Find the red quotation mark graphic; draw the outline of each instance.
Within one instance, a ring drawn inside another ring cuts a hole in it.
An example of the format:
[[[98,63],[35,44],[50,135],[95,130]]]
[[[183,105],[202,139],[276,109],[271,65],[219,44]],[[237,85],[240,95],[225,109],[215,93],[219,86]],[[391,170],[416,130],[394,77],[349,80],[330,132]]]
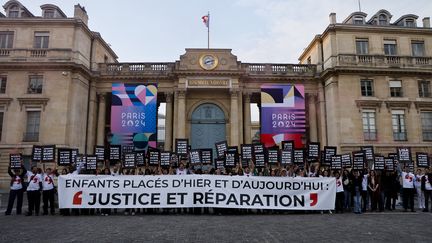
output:
[[[82,203],[82,193],[84,192],[80,191],[76,193],[75,194],[73,198],[73,205],[81,205]]]
[[[312,207],[316,205],[317,205],[318,201],[318,193],[310,193],[310,202],[311,200],[310,206],[312,206]]]

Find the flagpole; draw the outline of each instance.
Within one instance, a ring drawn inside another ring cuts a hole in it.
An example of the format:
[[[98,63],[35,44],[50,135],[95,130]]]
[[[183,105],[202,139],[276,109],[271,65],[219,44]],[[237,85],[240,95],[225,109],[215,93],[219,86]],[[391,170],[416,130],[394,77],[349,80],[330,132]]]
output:
[[[208,10],[208,27],[207,25],[208,31],[208,49],[211,49],[209,48],[210,46],[210,40],[209,42],[210,36],[210,14]]]

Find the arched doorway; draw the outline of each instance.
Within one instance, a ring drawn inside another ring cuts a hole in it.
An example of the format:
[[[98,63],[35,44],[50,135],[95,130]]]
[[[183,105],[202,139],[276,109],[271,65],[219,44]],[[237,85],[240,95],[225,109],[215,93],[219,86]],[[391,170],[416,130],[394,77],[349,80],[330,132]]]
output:
[[[191,125],[191,145],[192,149],[212,148],[214,157],[215,155],[215,143],[226,140],[225,125],[225,117],[224,113],[220,107],[214,104],[208,103],[200,105],[194,110],[192,114]]]

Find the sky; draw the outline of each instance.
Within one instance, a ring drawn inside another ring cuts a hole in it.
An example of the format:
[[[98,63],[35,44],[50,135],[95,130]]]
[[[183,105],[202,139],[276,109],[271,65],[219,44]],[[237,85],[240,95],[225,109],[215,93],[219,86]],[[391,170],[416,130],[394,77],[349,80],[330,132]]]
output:
[[[322,33],[329,24],[329,14],[334,11],[337,15],[337,21],[341,22],[351,13],[359,10],[358,0],[151,0],[43,0],[20,0],[34,15],[41,16],[40,5],[50,3],[59,6],[69,17],[73,16],[74,5],[78,3],[85,7],[89,16],[89,27],[94,31],[100,32],[102,36],[117,54],[120,62],[172,62],[179,59],[180,55],[184,54],[186,48],[207,48],[207,29],[200,18],[210,10],[210,48],[230,48],[241,62],[298,63],[298,57],[316,34]],[[369,15],[367,19],[381,9],[387,9],[393,16],[392,21],[397,20],[402,15],[411,13],[419,16],[418,23],[421,27],[423,18],[432,15],[432,0],[361,0],[361,10]]]

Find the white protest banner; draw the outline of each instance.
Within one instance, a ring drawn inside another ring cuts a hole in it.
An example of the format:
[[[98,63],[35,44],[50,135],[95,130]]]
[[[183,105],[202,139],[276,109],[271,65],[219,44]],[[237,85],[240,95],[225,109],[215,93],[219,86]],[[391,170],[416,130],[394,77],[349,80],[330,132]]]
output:
[[[263,177],[222,176],[210,175],[187,175],[151,176],[147,177],[135,176],[75,175],[59,176],[58,190],[59,208],[172,208],[195,207],[266,209],[307,210],[333,210],[335,205],[336,187],[335,178],[313,178]]]

